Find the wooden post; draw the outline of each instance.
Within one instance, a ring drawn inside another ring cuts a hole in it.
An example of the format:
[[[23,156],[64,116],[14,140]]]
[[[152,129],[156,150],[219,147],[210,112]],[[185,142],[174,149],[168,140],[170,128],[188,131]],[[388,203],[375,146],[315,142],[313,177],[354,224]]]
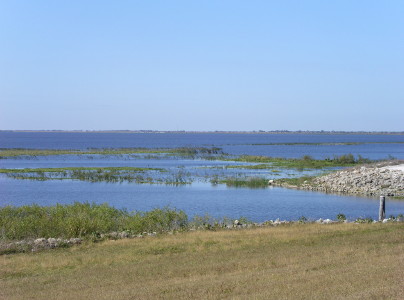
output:
[[[379,213],[379,221],[383,221],[385,217],[385,196],[380,196],[380,200]]]

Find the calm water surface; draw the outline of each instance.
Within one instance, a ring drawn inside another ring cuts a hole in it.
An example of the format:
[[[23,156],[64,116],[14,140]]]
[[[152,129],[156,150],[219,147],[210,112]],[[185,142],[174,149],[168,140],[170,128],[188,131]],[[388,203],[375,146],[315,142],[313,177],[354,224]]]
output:
[[[200,179],[190,185],[174,186],[127,183],[93,183],[71,180],[36,181],[11,179],[1,174],[0,179],[0,206],[33,204],[50,205],[57,203],[71,203],[75,201],[86,201],[100,203],[106,202],[117,208],[126,208],[130,210],[149,210],[153,208],[167,206],[183,209],[189,216],[208,214],[214,217],[224,217],[237,218],[244,216],[256,221],[279,218],[288,219],[297,219],[303,215],[309,218],[335,218],[338,213],[343,213],[351,218],[362,217],[377,218],[378,208],[378,199],[274,188],[259,189],[229,188],[223,185],[214,186]],[[192,146],[221,147],[227,153],[277,156],[282,157],[300,157],[308,154],[316,158],[322,158],[351,153],[373,159],[382,159],[390,155],[404,160],[404,135],[314,135],[292,134],[149,134],[115,133],[22,133],[0,132],[0,148],[74,149],[138,147],[156,148]],[[83,166],[123,166],[158,167],[173,170],[179,169],[193,172],[199,176],[233,172],[238,173],[238,169],[220,170],[231,162],[184,159],[157,159],[153,160],[129,157],[101,157],[97,156],[87,157],[71,155],[40,157],[32,159],[0,159],[0,168],[25,168]],[[250,174],[271,178],[303,175],[295,170],[288,170],[276,175],[267,170],[249,170]],[[404,213],[404,201],[387,200],[386,215]],[[265,145],[271,143],[346,143],[348,142],[364,143],[357,145]],[[213,171],[205,167],[214,167]]]

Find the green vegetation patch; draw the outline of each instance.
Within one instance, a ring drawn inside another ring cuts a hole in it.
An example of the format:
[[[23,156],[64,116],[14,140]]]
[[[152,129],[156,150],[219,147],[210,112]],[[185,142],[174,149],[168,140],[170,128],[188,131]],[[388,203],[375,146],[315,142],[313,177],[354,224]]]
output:
[[[115,231],[128,231],[133,233],[152,232],[161,232],[174,230],[184,228],[187,224],[188,218],[183,211],[169,208],[157,209],[147,212],[129,212],[125,210],[120,210],[112,207],[107,204],[95,204],[74,202],[76,203],[70,205],[42,206],[34,205],[18,207],[9,206],[0,208],[0,239],[6,239],[11,240],[42,237],[46,238],[53,237],[61,237],[65,238],[78,237],[87,237]]]
[[[21,149],[17,148],[11,149],[0,149],[0,158],[4,158],[28,156],[39,156],[62,155],[89,155],[93,154],[102,155],[113,155],[136,154],[164,154],[162,153],[185,156],[206,155],[224,154],[221,148],[213,147],[209,148],[203,147],[181,147],[179,148],[112,148],[92,149],[84,150],[62,149]]]
[[[154,170],[162,172],[166,170],[159,168],[150,168],[130,167],[65,167],[61,168],[36,168],[14,169],[0,169],[0,173],[38,173],[42,172],[43,173],[47,172],[56,173],[68,171],[96,171],[100,172],[111,171],[124,171],[141,172]]]
[[[95,167],[67,167],[63,168],[51,168],[19,169],[0,169],[0,173],[4,173],[9,177],[17,179],[45,180],[66,179],[75,179],[84,181],[97,182],[103,181],[108,182],[121,182],[125,181],[129,182],[146,183],[152,183],[155,181],[152,177],[141,175],[144,173],[149,171],[166,172],[166,169],[156,168],[123,167],[107,167],[103,168]]]
[[[217,182],[211,182],[214,184],[218,183],[225,184],[229,187],[238,187],[259,188],[263,188],[268,187],[268,179],[257,177],[253,177],[251,178],[229,178],[221,180]]]
[[[271,164],[272,166],[284,168],[309,169],[316,169],[338,167],[353,166],[359,164],[363,164],[373,162],[370,160],[359,156],[356,158],[351,154],[346,154],[348,155],[336,156],[333,158],[327,158],[323,160],[315,159],[308,155],[306,155],[301,158],[297,159],[279,158],[264,156],[243,155],[237,158],[231,159],[227,160],[237,161],[258,163],[265,164]]]
[[[276,182],[278,184],[285,184],[298,187],[304,184],[312,184],[314,178],[318,177],[316,176],[303,176],[301,177],[289,178],[285,178],[277,179]]]

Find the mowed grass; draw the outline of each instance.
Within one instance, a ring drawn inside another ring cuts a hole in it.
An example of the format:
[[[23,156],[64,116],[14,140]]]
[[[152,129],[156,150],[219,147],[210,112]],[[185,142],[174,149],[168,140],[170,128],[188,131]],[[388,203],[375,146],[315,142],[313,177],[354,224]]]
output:
[[[404,223],[389,224],[344,224],[322,225],[315,224],[293,225],[254,229],[188,232],[141,239],[130,239],[87,244],[66,249],[51,250],[33,254],[4,255],[0,257],[0,298],[7,299],[278,299],[404,299]]]

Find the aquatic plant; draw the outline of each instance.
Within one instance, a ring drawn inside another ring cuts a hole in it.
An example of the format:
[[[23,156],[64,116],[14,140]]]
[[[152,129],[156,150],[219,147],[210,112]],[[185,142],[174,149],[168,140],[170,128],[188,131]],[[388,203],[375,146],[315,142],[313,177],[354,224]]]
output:
[[[316,169],[338,167],[351,166],[359,164],[369,163],[373,161],[364,158],[359,155],[356,159],[351,153],[346,155],[336,156],[332,158],[320,159],[315,159],[308,155],[305,155],[301,158],[297,159],[291,158],[271,157],[267,156],[245,155],[238,157],[232,159],[228,158],[225,160],[247,162],[252,162],[264,164],[270,164],[274,167],[290,168],[299,169]]]
[[[147,183],[151,184],[155,183],[175,185],[188,184],[192,182],[190,174],[182,171],[172,174],[165,169],[157,168],[116,167],[107,167],[103,168],[87,167],[70,167],[66,168],[49,168],[27,169],[0,169],[0,173],[4,173],[8,176],[13,178],[20,179],[41,180],[70,179],[94,182],[124,182]],[[154,176],[154,177],[145,175],[147,174],[156,174],[154,173],[146,173],[151,172],[168,173],[165,177]]]
[[[111,155],[136,154],[156,154],[165,153],[175,155],[185,156],[206,155],[213,155],[224,154],[221,148],[215,147],[208,148],[206,147],[182,147],[178,148],[99,148],[83,150],[65,149],[37,149],[7,148],[0,149],[0,158],[10,158],[43,156],[56,155]]]
[[[250,178],[228,178],[220,180],[219,183],[223,183],[227,185],[229,187],[240,187],[259,188],[263,188],[268,187],[268,179],[257,177],[252,177]]]

